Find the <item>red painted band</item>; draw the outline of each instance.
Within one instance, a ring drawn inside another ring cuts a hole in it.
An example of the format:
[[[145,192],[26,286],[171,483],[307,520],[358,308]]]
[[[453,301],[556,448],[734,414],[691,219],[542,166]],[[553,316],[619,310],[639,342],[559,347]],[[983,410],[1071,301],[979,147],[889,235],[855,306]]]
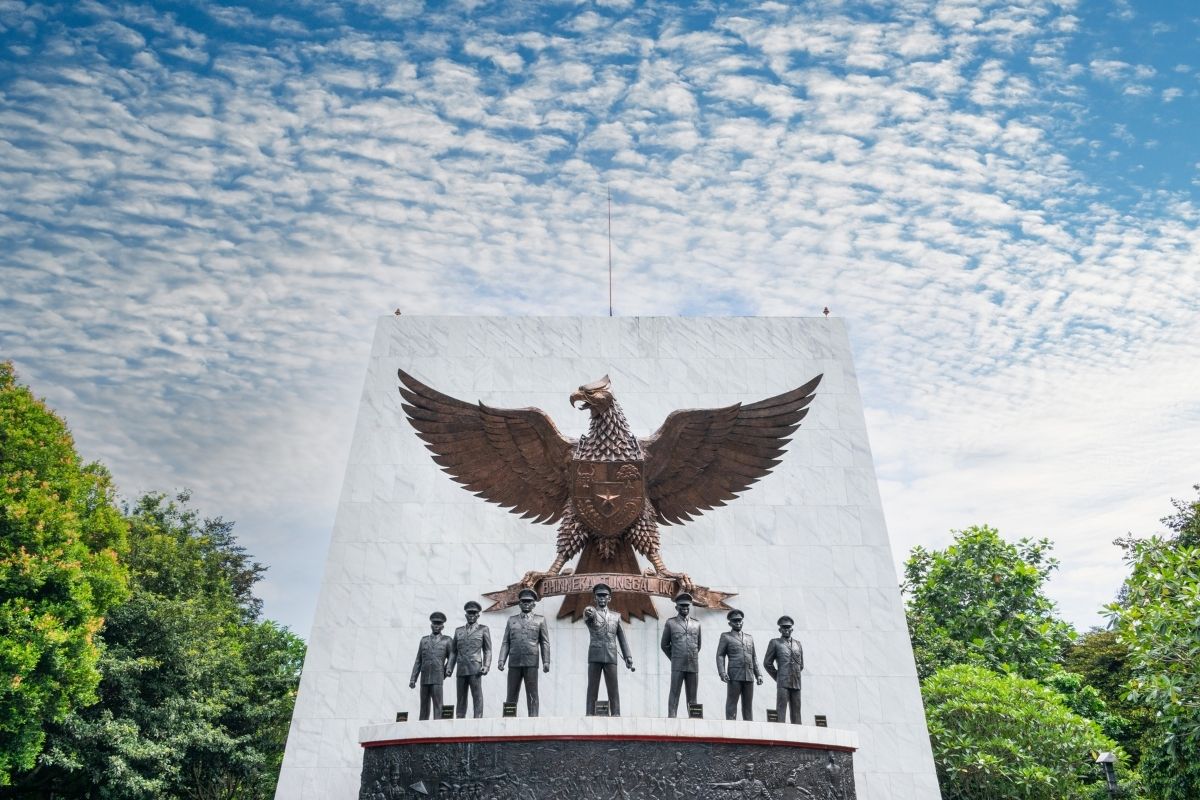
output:
[[[383,740],[359,743],[364,748],[412,744],[479,743],[552,740],[563,741],[632,741],[693,742],[721,744],[741,744],[765,746],[776,746],[844,752],[854,752],[857,748],[808,742],[711,737],[666,736],[656,735],[606,735],[592,734],[530,735],[458,737],[439,737]]]

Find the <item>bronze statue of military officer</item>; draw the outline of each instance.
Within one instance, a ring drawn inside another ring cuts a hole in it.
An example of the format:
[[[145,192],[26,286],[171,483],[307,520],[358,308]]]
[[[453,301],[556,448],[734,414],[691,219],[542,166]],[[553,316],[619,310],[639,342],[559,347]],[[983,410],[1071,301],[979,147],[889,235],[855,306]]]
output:
[[[440,718],[442,708],[443,680],[451,674],[450,666],[453,647],[452,638],[441,633],[446,619],[446,615],[441,612],[430,614],[431,634],[424,636],[420,641],[410,680],[410,688],[415,688],[420,677],[420,720],[430,719],[431,711],[434,719]]]
[[[463,719],[466,715],[467,693],[469,689],[473,702],[473,718],[483,717],[483,698],[481,677],[488,673],[491,663],[491,641],[489,628],[478,621],[482,606],[477,601],[468,601],[464,607],[466,625],[456,628],[450,662],[450,672],[457,667],[456,688],[456,716]]]
[[[764,668],[777,683],[776,702],[778,722],[783,723],[788,709],[790,709],[790,723],[801,724],[801,674],[804,665],[803,652],[800,643],[792,639],[793,619],[785,615],[777,621],[780,637],[772,639],[768,646],[764,661]]]
[[[674,599],[677,616],[667,620],[664,626],[660,645],[663,652],[671,661],[671,675],[668,702],[668,716],[674,718],[677,713],[681,687],[686,686],[686,698],[689,705],[696,703],[699,671],[698,653],[701,647],[701,625],[690,617],[693,600],[691,593],[681,592]]]
[[[586,699],[586,715],[594,716],[601,673],[604,677],[611,716],[620,716],[620,708],[617,668],[618,648],[627,668],[634,672],[633,662],[621,623],[621,615],[608,610],[612,590],[607,584],[599,583],[593,587],[594,605],[586,608],[584,614],[590,637],[588,656],[588,683]]]
[[[722,633],[716,651],[717,670],[721,680],[727,684],[727,694],[725,710],[727,720],[735,720],[739,698],[741,702],[743,720],[753,720],[753,694],[755,685],[761,685],[763,680],[756,657],[755,646],[752,637],[743,631],[744,613],[734,608],[727,615],[730,631]]]
[[[534,589],[524,588],[518,595],[519,612],[508,619],[500,648],[497,667],[502,672],[508,662],[511,668],[508,677],[506,703],[516,703],[523,682],[527,700],[528,716],[535,717],[539,716],[538,669],[540,657],[542,670],[548,673],[550,668],[550,646],[548,629],[544,616],[532,612],[538,597]]]

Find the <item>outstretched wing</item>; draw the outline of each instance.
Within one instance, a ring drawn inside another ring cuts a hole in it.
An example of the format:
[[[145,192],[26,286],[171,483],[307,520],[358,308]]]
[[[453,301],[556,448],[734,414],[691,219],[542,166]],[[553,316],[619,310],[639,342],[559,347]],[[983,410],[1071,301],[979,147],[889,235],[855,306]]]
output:
[[[806,384],[786,393],[748,405],[736,404],[722,408],[673,411],[654,435],[642,441],[646,457],[647,494],[661,524],[675,524],[687,521],[706,510],[721,506],[771,471],[796,428],[807,413],[823,375],[819,375]]]
[[[563,437],[549,417],[539,409],[496,409],[482,404],[472,405],[436,391],[399,369],[400,392],[405,402],[402,406],[410,422],[433,455],[433,460],[457,482],[476,495],[538,522],[553,523],[562,516],[568,501],[568,466],[575,441]]]

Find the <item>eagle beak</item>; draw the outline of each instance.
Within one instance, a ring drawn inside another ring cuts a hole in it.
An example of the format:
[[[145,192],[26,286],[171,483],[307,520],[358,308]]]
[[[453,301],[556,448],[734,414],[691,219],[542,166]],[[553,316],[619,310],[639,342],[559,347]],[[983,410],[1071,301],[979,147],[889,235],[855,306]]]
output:
[[[584,410],[589,405],[588,403],[587,396],[581,391],[576,391],[570,395],[570,405],[578,410]],[[584,405],[577,406],[576,401],[580,402]]]

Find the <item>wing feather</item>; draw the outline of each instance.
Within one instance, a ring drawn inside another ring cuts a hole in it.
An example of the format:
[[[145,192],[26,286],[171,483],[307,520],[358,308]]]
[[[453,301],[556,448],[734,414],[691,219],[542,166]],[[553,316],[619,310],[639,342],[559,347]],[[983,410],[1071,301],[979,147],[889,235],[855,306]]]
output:
[[[562,516],[568,501],[567,470],[575,441],[562,436],[550,418],[538,409],[503,409],[467,403],[435,390],[399,369],[401,406],[417,435],[434,455],[433,461],[454,480],[476,495],[535,522],[554,523]]]
[[[655,434],[642,442],[646,457],[647,492],[660,524],[676,524],[687,521],[709,509],[722,506],[767,474],[780,463],[779,458],[806,414],[823,375],[818,375],[807,383],[788,392],[747,405],[737,404],[721,408],[673,411]]]

